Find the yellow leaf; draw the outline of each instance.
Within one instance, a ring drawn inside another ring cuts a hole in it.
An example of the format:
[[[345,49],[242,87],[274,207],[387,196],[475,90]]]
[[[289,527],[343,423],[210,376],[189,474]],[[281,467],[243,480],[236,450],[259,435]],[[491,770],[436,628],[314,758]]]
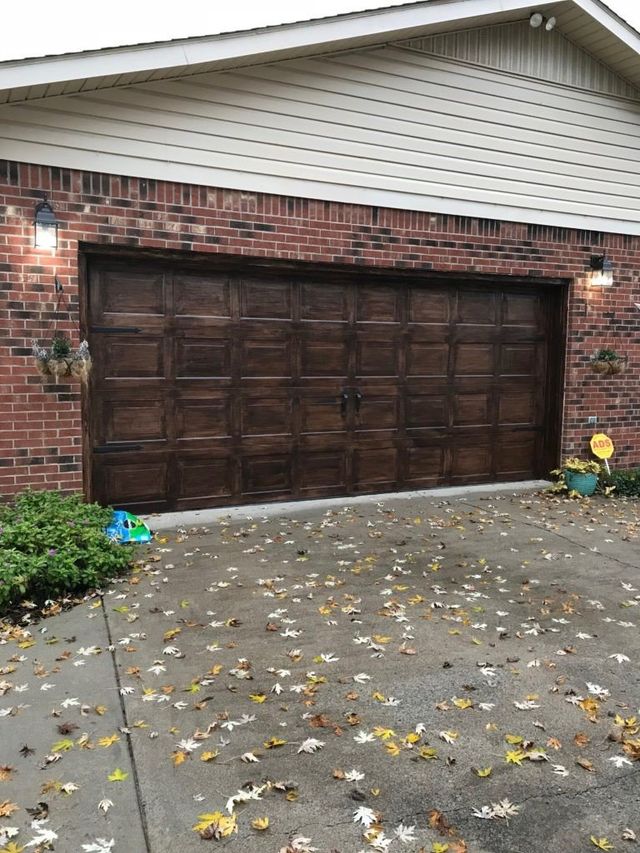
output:
[[[265,817],[261,817],[257,818],[251,821],[251,826],[258,831],[262,831],[266,830],[269,826],[269,819],[266,815]]]
[[[435,748],[428,746],[424,746],[419,749],[418,753],[420,757],[426,760],[431,759],[437,759],[437,752]]]
[[[386,751],[392,756],[396,756],[400,754],[400,749],[398,745],[394,742],[390,742],[385,744]]]
[[[483,778],[489,777],[490,776],[492,771],[492,767],[489,767],[481,769],[480,768],[475,771],[478,777]]]
[[[96,705],[94,709],[96,713],[100,716],[102,716],[108,711],[107,706],[101,705]]]
[[[200,760],[204,762],[209,762],[214,760],[218,756],[219,752],[216,750],[206,751],[200,754]]]
[[[448,843],[441,843],[436,841],[432,843],[431,853],[446,853],[450,849]]]
[[[275,737],[270,738],[264,742],[264,748],[269,749],[276,748],[286,744],[286,740]]]
[[[507,734],[504,739],[509,744],[514,745],[522,743],[523,737],[515,735]]]
[[[506,752],[505,757],[506,762],[522,766],[522,760],[526,757],[526,753],[520,749],[515,750],[511,750]]]
[[[4,847],[3,847],[0,853],[21,853],[26,849],[22,846],[20,846],[15,842],[11,841]]]
[[[299,793],[296,789],[292,789],[292,790],[287,791],[285,797],[287,801],[292,802],[296,801],[299,797]]]
[[[64,738],[55,743],[52,747],[52,752],[65,752],[70,750],[73,748],[74,744],[73,740],[66,738]]]
[[[606,837],[598,838],[591,834],[590,839],[593,845],[599,849],[607,851],[614,849],[614,847],[609,841]]]
[[[265,702],[267,697],[263,694],[250,694],[249,696],[250,700],[256,703],[261,704]]]
[[[464,710],[473,707],[473,700],[466,698],[453,699],[453,703],[458,709]]]
[[[385,728],[381,726],[376,726],[373,730],[373,734],[377,737],[383,740],[387,740],[396,735],[395,731],[390,728]]]
[[[182,629],[178,627],[166,631],[163,636],[163,640],[166,642],[174,638],[180,634]]]
[[[205,837],[212,837],[216,839],[227,837],[237,830],[237,821],[235,815],[226,816],[220,812],[216,812],[199,815],[199,822],[193,828],[193,830],[205,835]]]
[[[418,742],[420,740],[421,736],[415,732],[408,733],[404,740],[408,743],[410,744],[414,744]]]
[[[112,773],[108,775],[108,780],[112,782],[120,782],[125,781],[128,777],[129,773],[123,771],[119,768],[116,768]]]
[[[381,702],[385,702],[386,701],[386,697],[382,694],[377,691],[372,694],[372,698],[377,701]]]
[[[176,767],[180,765],[186,761],[187,757],[187,753],[183,751],[179,750],[172,753],[172,761]]]
[[[120,740],[120,738],[117,734],[113,734],[113,735],[100,738],[98,742],[100,746],[104,747],[108,747]]]
[[[381,644],[386,644],[390,642],[392,638],[390,636],[378,635],[373,635],[373,639],[376,643]]]

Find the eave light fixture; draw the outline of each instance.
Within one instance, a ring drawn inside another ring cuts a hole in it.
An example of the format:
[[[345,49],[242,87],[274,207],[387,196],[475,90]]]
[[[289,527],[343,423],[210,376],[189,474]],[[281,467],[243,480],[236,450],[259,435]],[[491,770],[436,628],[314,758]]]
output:
[[[556,18],[553,16],[546,20],[545,26],[545,30],[548,32],[552,31],[555,28],[556,24]]]
[[[529,22],[531,27],[535,29],[539,28],[542,24],[544,19],[542,13],[538,12],[533,12],[530,16]]]
[[[53,209],[45,194],[43,200],[36,205],[34,217],[34,247],[38,249],[51,249],[55,251],[58,245],[58,231],[59,223],[55,216]]]
[[[592,255],[590,260],[591,274],[591,284],[594,286],[613,286],[613,272],[614,268],[613,261],[604,254],[600,255]]]

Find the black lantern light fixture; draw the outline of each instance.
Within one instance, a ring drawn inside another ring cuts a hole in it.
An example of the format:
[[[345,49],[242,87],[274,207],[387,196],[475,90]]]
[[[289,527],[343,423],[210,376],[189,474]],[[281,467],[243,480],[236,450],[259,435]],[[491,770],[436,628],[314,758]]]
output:
[[[55,216],[53,209],[45,194],[43,200],[36,205],[34,219],[34,247],[37,249],[49,249],[56,250],[58,243],[58,231],[59,223]]]
[[[605,253],[601,255],[592,255],[590,260],[591,274],[591,284],[595,286],[613,286],[613,273],[614,267],[613,262]]]

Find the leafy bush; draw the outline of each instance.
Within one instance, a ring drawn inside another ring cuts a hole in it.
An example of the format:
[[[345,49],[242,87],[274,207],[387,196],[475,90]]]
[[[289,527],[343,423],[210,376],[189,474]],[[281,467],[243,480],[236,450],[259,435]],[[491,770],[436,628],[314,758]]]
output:
[[[615,470],[605,477],[605,485],[609,487],[614,487],[613,492],[614,496],[640,497],[640,468],[625,470]]]
[[[26,491],[17,497],[14,503],[0,508],[0,614],[26,598],[39,603],[47,599],[65,595],[79,594],[96,587],[126,570],[131,562],[132,551],[110,541],[103,530],[111,518],[112,511],[95,504],[85,504],[80,495],[64,496],[57,492],[40,492]]]

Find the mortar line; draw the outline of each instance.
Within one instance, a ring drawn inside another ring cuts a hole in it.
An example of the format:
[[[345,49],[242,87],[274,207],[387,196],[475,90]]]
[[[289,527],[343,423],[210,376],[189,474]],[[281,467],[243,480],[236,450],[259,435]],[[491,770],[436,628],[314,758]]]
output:
[[[134,787],[140,820],[147,853],[152,853],[145,810],[140,782],[131,736],[127,712],[124,697],[120,691],[122,686],[116,661],[115,648],[105,605],[104,596],[101,597],[103,616],[109,645],[111,649],[110,653],[113,666],[122,718],[126,729],[125,737],[130,761],[133,773]]]

